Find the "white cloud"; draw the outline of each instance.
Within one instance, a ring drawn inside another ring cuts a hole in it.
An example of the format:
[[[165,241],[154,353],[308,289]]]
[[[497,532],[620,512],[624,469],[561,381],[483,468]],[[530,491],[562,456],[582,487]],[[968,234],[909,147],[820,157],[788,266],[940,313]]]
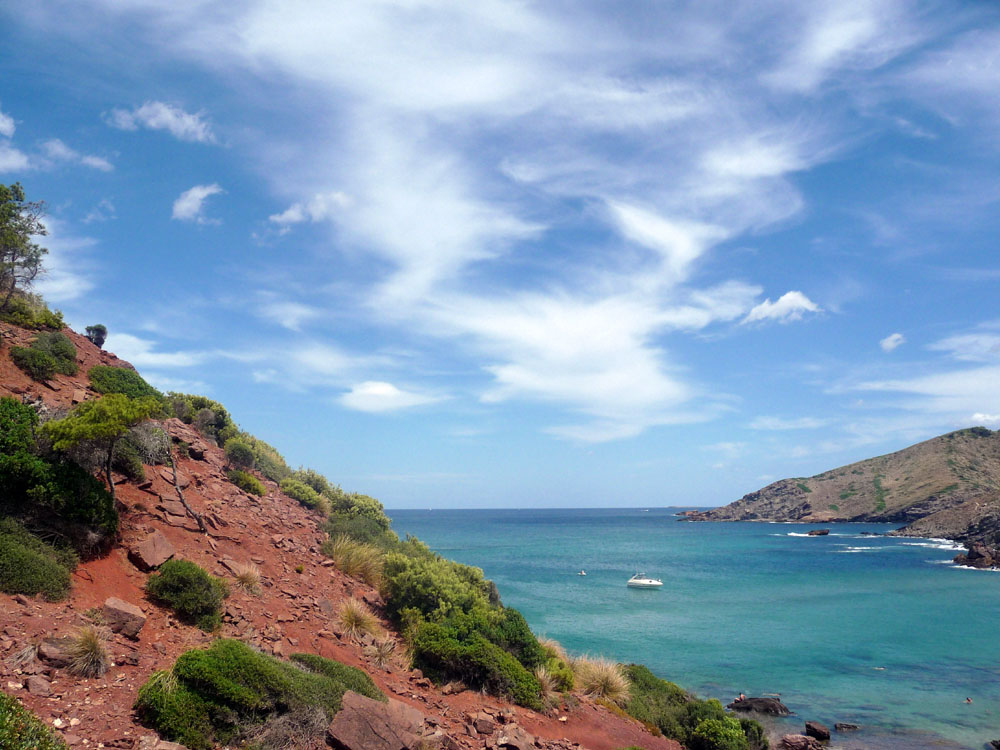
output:
[[[293,331],[300,331],[303,323],[319,317],[321,313],[319,309],[291,301],[274,300],[264,302],[255,306],[255,312],[261,317]]]
[[[102,157],[83,154],[68,146],[61,139],[51,139],[42,143],[42,150],[46,157],[55,162],[65,162],[79,164],[107,172],[113,171],[114,167],[110,162]]]
[[[887,352],[891,352],[906,342],[906,338],[903,334],[896,332],[880,340],[879,344],[883,351]]]
[[[44,271],[33,284],[33,288],[51,303],[63,304],[78,299],[92,290],[95,286],[93,265],[90,257],[92,249],[96,247],[98,241],[93,238],[74,234],[66,224],[56,218],[48,217],[45,221],[48,234],[41,243],[50,251],[43,260]]]
[[[350,391],[342,395],[338,400],[344,406],[351,409],[365,412],[384,413],[434,403],[441,398],[413,391],[401,389],[391,383],[379,381],[366,381],[353,386]]]
[[[307,221],[318,222],[333,219],[340,210],[350,205],[351,201],[347,195],[341,192],[318,193],[307,201],[294,203],[282,213],[271,215],[269,221],[283,226]]]
[[[157,347],[156,342],[138,337],[131,334],[111,331],[103,348],[138,368],[180,368],[196,366],[204,361],[207,355],[202,352],[185,351],[165,352],[154,351]]]
[[[799,291],[789,291],[773,302],[768,298],[763,302],[752,308],[743,320],[743,324],[766,321],[775,321],[783,323],[800,320],[806,312],[818,313],[822,309]]]
[[[971,422],[977,425],[987,426],[988,425],[1000,425],[1000,414],[975,413],[971,417]]]
[[[179,107],[159,101],[148,101],[132,110],[114,109],[105,116],[106,123],[119,129],[133,131],[143,127],[153,130],[164,130],[180,140],[189,142],[214,143],[216,139],[209,122],[205,119],[203,113],[188,113]]]
[[[214,224],[221,223],[216,219],[210,219],[204,215],[204,204],[208,197],[226,192],[217,184],[213,183],[209,185],[197,185],[183,192],[175,201],[173,205],[172,218],[177,220],[188,221],[194,221],[200,224]]]
[[[0,135],[9,138],[13,137],[16,129],[14,118],[0,110]]]
[[[789,419],[771,416],[761,416],[756,418],[750,423],[749,427],[756,430],[779,431],[807,429],[815,429],[826,426],[831,423],[829,419],[824,419],[807,417],[793,418]]]
[[[863,382],[854,387],[858,390],[902,394],[910,398],[897,403],[904,408],[951,415],[953,419],[965,419],[969,414],[978,413],[990,414],[1000,412],[1000,390],[996,387],[1000,379],[1000,366],[993,365],[975,368],[943,372],[911,378],[889,379]]]
[[[86,224],[97,222],[102,222],[114,219],[117,217],[115,206],[111,201],[105,198],[101,200],[92,210],[88,212],[82,222]]]
[[[946,352],[955,359],[963,361],[978,362],[988,362],[1000,359],[1000,334],[984,330],[952,336],[931,344],[928,348],[932,350]]]
[[[18,172],[27,170],[31,168],[30,159],[26,154],[14,147],[4,141],[0,141],[0,172]]]

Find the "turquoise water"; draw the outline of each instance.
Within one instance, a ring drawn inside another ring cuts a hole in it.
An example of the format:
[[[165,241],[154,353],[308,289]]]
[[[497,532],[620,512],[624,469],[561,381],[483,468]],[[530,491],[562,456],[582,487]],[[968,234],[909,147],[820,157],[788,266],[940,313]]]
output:
[[[861,734],[835,736],[834,747],[979,748],[1000,733],[1000,573],[962,569],[948,563],[956,553],[948,542],[860,535],[893,528],[883,524],[834,524],[828,537],[803,536],[813,525],[677,522],[674,508],[642,510],[546,510],[390,511],[397,533],[415,535],[446,557],[481,567],[498,585],[505,604],[519,608],[537,633],[557,639],[573,653],[603,654],[622,661],[644,663],[656,673],[704,696],[729,700],[742,691],[749,695],[776,693],[796,714],[795,727],[804,719],[862,724]],[[624,583],[638,569],[665,581],[660,590],[629,590]]]

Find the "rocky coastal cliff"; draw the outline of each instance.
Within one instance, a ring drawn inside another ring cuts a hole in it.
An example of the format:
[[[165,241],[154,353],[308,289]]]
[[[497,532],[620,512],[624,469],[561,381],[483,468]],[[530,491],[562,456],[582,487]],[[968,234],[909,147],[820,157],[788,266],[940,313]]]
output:
[[[765,521],[819,523],[842,522],[886,522],[903,524],[896,534],[944,538],[995,545],[1000,543],[1000,433],[980,426],[941,435],[893,453],[861,461],[808,477],[781,479],[724,507],[702,512],[689,512],[685,518],[695,521]]]

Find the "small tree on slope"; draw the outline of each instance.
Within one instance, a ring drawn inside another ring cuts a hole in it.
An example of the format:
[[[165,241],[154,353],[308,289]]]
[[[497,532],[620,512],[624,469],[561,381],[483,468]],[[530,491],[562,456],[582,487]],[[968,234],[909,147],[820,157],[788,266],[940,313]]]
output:
[[[10,187],[0,184],[0,313],[6,310],[15,292],[28,286],[42,271],[42,258],[49,251],[32,241],[33,236],[45,236],[48,232],[40,220],[46,210],[43,202],[26,202],[21,184],[15,183]]]
[[[115,487],[112,475],[112,460],[115,446],[132,428],[149,419],[160,415],[163,409],[161,401],[154,397],[131,399],[121,394],[108,394],[97,400],[81,403],[64,419],[48,422],[41,429],[48,436],[56,450],[67,451],[82,445],[92,446],[102,453],[104,470],[111,495],[115,499]]]

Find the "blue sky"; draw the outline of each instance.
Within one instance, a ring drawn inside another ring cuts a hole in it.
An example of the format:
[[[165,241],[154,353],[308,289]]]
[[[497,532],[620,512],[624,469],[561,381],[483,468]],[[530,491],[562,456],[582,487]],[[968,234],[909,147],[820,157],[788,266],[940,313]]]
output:
[[[0,8],[0,182],[18,182],[49,205],[49,274],[37,287],[78,328],[101,321],[112,330],[107,345],[163,389],[205,393],[225,403],[244,427],[347,487],[377,495],[390,507],[720,505],[781,476],[808,475],[974,423],[1000,427],[1000,258],[1000,9],[993,3],[839,1],[622,3],[405,0],[353,3],[255,0],[247,3],[73,0]]]

